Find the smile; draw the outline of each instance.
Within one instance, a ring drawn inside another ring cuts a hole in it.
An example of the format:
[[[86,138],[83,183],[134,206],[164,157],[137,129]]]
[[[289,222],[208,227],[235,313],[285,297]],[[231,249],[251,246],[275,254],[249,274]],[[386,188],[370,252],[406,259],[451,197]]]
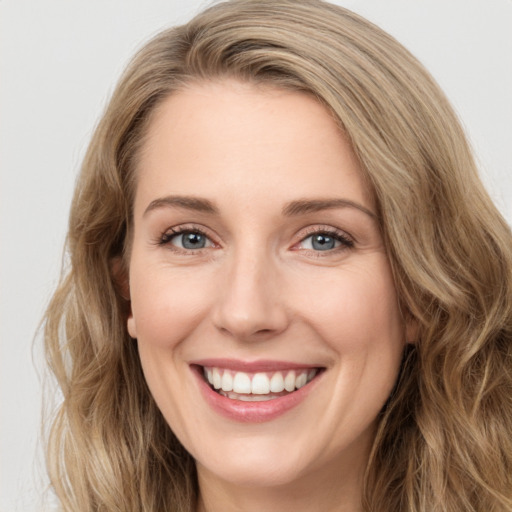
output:
[[[285,396],[301,388],[313,380],[320,370],[319,368],[292,369],[268,372],[252,372],[236,371],[224,368],[204,366],[203,371],[203,376],[213,389],[223,396],[233,400],[250,401],[264,401],[271,400]]]
[[[322,366],[272,360],[247,361],[223,358],[193,360],[189,364],[198,385],[198,389],[204,400],[214,412],[232,421],[247,423],[260,423],[277,419],[289,411],[298,407],[317,386],[317,382],[323,379],[327,369]]]

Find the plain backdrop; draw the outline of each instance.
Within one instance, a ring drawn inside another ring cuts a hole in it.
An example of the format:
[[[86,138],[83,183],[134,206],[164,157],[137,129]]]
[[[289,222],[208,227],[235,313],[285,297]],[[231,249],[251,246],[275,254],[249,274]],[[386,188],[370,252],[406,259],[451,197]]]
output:
[[[183,22],[211,2],[195,0],[0,0],[0,352],[0,512],[50,510],[41,502],[45,481],[40,442],[40,418],[44,368],[40,336],[34,337],[45,306],[58,278],[71,195],[80,162],[94,126],[106,103],[120,73],[129,58],[140,45],[162,28]],[[423,62],[442,86],[458,112],[476,152],[484,181],[507,220],[512,222],[512,0],[337,0],[343,5],[367,17],[395,36]]]

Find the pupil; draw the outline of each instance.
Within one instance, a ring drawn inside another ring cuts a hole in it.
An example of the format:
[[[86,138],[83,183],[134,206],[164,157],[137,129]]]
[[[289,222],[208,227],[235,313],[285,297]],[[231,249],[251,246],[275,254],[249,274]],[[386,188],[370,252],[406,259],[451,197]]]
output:
[[[183,247],[189,249],[194,249],[201,248],[205,247],[205,240],[204,236],[198,233],[188,233],[183,236]]]
[[[317,250],[329,250],[334,248],[335,242],[334,238],[328,235],[318,234],[313,237],[312,244],[313,248]]]

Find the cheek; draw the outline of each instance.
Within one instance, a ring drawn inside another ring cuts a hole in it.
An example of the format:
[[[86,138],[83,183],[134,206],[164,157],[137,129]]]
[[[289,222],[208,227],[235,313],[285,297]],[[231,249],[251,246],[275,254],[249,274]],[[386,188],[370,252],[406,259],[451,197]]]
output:
[[[152,272],[147,269],[141,274],[133,272],[130,285],[132,312],[128,322],[130,334],[138,339],[140,343],[164,349],[177,344],[193,329],[199,324],[209,308],[212,295],[210,288],[211,284],[207,278],[196,273],[180,273],[174,272],[170,269],[156,269]]]
[[[323,338],[337,351],[348,353],[363,353],[363,351],[384,350],[392,346],[402,347],[404,339],[404,327],[398,306],[398,302],[390,272],[385,261],[377,264],[357,267],[333,275],[323,283],[316,281],[316,291],[311,289],[302,291],[302,295],[308,298],[303,309],[308,312],[318,331],[323,333]]]
[[[192,413],[181,398],[190,393],[189,382],[184,376],[188,371],[188,366],[184,361],[183,352],[186,342],[202,323],[209,309],[212,294],[207,285],[207,277],[197,272],[178,272],[168,267],[156,265],[152,268],[147,265],[138,268],[134,260],[131,275],[130,290],[131,288],[132,314],[128,322],[134,332],[132,336],[137,338],[138,350],[143,372],[152,395],[166,419],[176,432],[181,432],[183,437],[187,431],[187,419]]]
[[[346,441],[345,432],[355,435],[364,431],[373,424],[395,385],[405,344],[405,328],[401,317],[393,282],[385,266],[375,266],[376,271],[371,273],[356,268],[330,283],[329,291],[322,294],[322,301],[311,302],[310,316],[317,332],[336,356],[331,376],[332,392],[329,409],[334,411],[331,423],[333,444]]]

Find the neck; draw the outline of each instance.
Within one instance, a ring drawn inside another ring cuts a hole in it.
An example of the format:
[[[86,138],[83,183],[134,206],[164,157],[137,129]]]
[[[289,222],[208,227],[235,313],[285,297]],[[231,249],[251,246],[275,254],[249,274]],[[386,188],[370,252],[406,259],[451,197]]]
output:
[[[268,512],[309,512],[313,510],[322,510],[322,512],[362,512],[361,500],[364,466],[357,467],[353,466],[344,470],[340,469],[339,460],[332,463],[297,479],[290,483],[273,486],[262,486],[241,485],[219,479],[198,463],[199,495],[197,512],[260,512],[264,510]]]

